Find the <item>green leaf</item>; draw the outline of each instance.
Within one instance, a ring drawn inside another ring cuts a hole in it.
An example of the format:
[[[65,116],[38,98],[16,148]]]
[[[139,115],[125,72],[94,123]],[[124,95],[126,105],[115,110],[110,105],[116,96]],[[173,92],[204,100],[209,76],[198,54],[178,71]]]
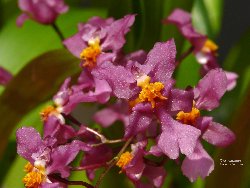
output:
[[[35,109],[34,109],[24,117],[22,119],[17,125],[12,132],[10,138],[9,136],[9,140],[6,151],[0,161],[0,166],[2,167],[0,170],[0,186],[5,187],[21,187],[23,186],[22,179],[24,176],[24,170],[23,172],[24,165],[28,162],[19,156],[17,156],[16,149],[16,131],[19,127],[26,126],[31,126],[35,128],[39,131],[41,131],[42,127],[42,122],[40,118],[39,113],[44,106],[45,106],[49,103],[44,104],[40,105]],[[3,184],[1,183],[3,180]]]
[[[250,80],[249,78],[249,74],[250,64],[249,65],[250,54],[249,52],[250,48],[249,43],[250,45],[250,27],[247,32],[243,35],[239,41],[230,51],[224,63],[223,64],[226,70],[233,70],[238,74],[240,75],[238,82],[238,86],[239,85],[243,86],[240,89],[240,98],[244,94],[247,88],[248,84]]]
[[[176,86],[179,88],[185,89],[187,86],[191,86],[194,87],[198,82],[200,78],[200,66],[197,62],[196,57],[195,59],[194,55],[190,55],[184,60],[178,68],[178,70],[176,76],[176,81],[177,79]]]
[[[206,34],[210,37],[214,39],[218,34],[220,30],[222,18],[223,2],[223,0],[196,0],[194,6],[192,13],[193,17],[193,21],[196,29],[200,31],[201,33]]]
[[[65,78],[76,73],[80,71],[78,64],[79,60],[74,57],[65,50],[54,50],[38,57],[26,65],[12,80],[6,88],[0,98],[0,113],[4,119],[1,120],[0,135],[1,138],[0,143],[0,156],[2,155],[7,143],[9,136],[16,125],[28,112],[41,103],[46,101],[55,94],[62,82]]]
[[[27,163],[28,162],[24,159],[20,157],[18,157],[12,164],[12,166],[8,169],[8,173],[6,177],[7,177],[6,179],[1,186],[4,187],[24,187],[22,180],[23,177],[25,176],[24,167]]]

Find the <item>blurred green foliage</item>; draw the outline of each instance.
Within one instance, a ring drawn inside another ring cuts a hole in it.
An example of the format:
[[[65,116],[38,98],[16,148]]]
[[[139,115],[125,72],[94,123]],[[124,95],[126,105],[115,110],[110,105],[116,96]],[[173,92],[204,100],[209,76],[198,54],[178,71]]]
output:
[[[50,26],[43,26],[31,21],[27,21],[22,28],[16,28],[15,21],[19,11],[15,0],[0,0],[0,65],[11,71],[15,76],[12,82],[4,89],[0,87],[0,113],[2,117],[0,129],[1,140],[0,145],[1,160],[0,179],[2,187],[22,187],[21,179],[24,175],[22,171],[25,161],[16,155],[15,144],[15,130],[22,125],[35,126],[38,130],[42,128],[38,113],[47,100],[49,100],[60,84],[65,78],[78,72],[78,61],[62,49],[61,42]],[[161,24],[162,19],[168,16],[173,9],[178,7],[193,12],[193,21],[197,29],[215,40],[221,28],[223,0],[119,0],[110,0],[106,1],[94,0],[67,0],[71,7],[68,13],[59,17],[57,24],[67,38],[77,31],[77,23],[88,20],[91,16],[112,16],[116,18],[122,17],[126,14],[133,13],[137,15],[135,25],[127,37],[128,42],[124,50],[128,52],[142,48],[146,50],[151,49],[156,41],[166,40],[173,37],[176,41],[178,56],[189,48],[189,44],[187,44],[174,26],[165,26]],[[216,166],[214,171],[205,181],[198,179],[193,185],[182,175],[179,167],[172,162],[166,166],[168,174],[163,187],[188,187],[192,188],[215,187],[239,187],[246,188],[250,186],[250,173],[248,160],[250,156],[249,124],[250,120],[248,113],[250,88],[249,90],[250,72],[249,62],[250,56],[250,32],[247,32],[237,44],[233,47],[224,63],[225,70],[236,71],[239,75],[238,85],[235,90],[223,97],[222,106],[212,114],[222,122],[226,122],[232,128],[240,139],[232,146],[225,150],[213,150]],[[199,66],[191,53],[183,62],[175,74],[177,81],[177,87],[184,88],[188,85],[194,86],[199,81]],[[105,179],[102,187],[131,187],[127,180],[114,169]],[[242,157],[245,166],[237,169],[233,168],[229,169],[219,165],[219,159],[224,157]],[[74,180],[86,180],[85,172],[77,172],[70,178]],[[43,70],[52,70],[46,75],[42,76]],[[34,78],[43,82],[41,84],[32,82]],[[46,88],[46,84],[52,86]],[[47,61],[43,59],[47,56]]]

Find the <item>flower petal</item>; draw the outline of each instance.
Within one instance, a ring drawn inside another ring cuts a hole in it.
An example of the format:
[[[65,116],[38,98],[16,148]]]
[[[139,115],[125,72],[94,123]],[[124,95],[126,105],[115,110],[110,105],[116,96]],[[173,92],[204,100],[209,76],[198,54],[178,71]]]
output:
[[[155,44],[153,48],[149,53],[147,57],[147,59],[143,67],[143,72],[147,75],[149,75],[153,80],[151,81],[155,82],[157,81],[160,82],[165,82],[171,77],[176,66],[176,60],[175,62],[176,53],[176,49],[175,44],[173,39],[170,40],[166,42],[159,42]]]
[[[47,167],[47,171],[49,174],[54,173],[60,173],[63,178],[65,178],[69,176],[70,174],[70,170],[68,166],[67,165],[73,161],[80,150],[86,151],[90,150],[90,146],[80,141],[75,140],[69,144],[65,145],[61,145],[53,150],[51,153],[51,159],[52,163]]]
[[[116,66],[111,63],[111,62],[103,62],[98,68],[93,70],[92,73],[95,76],[99,79],[103,79],[107,81],[111,87],[113,91],[114,94],[119,98],[129,99],[133,94],[133,90],[130,89],[131,84],[135,83],[135,81],[134,77],[131,72],[128,71],[128,70],[121,66]]]
[[[228,82],[225,72],[221,69],[214,69],[210,71],[199,81],[199,82],[196,88],[194,89],[196,101],[196,107],[199,109],[211,110],[219,106],[219,101],[226,91]]]
[[[137,134],[146,130],[152,121],[152,114],[148,113],[146,113],[134,111],[129,117],[129,123],[125,128],[125,138],[129,138],[129,137]]]
[[[44,124],[44,137],[50,136],[57,139],[57,144],[63,144],[67,143],[67,141],[75,136],[76,136],[76,134],[75,130],[71,127],[70,126],[61,124],[59,120],[54,116],[52,115],[53,116],[49,116],[47,121]]]
[[[1,67],[0,68],[0,85],[6,85],[12,78],[12,74],[8,72],[8,71]]]
[[[103,44],[102,45],[103,50],[106,51],[111,50],[118,51],[122,48],[126,41],[125,39],[125,35],[130,29],[130,28],[133,24],[135,19],[135,15],[126,15],[125,17],[120,19],[113,22],[109,27],[105,28],[107,33],[107,36]]]
[[[207,38],[206,36],[199,33],[195,31],[194,27],[192,25],[191,14],[181,9],[175,9],[164,21],[164,23],[168,24],[169,23],[176,25],[177,27],[185,38],[190,41],[191,44],[195,47],[195,51],[199,51],[201,49],[205,42]]]
[[[235,88],[235,87],[237,83],[237,81],[236,81],[238,77],[238,75],[236,73],[232,72],[225,71],[226,75],[228,80],[227,91],[230,91]]]
[[[168,111],[175,112],[179,111],[190,112],[192,110],[194,94],[193,95],[193,91],[189,91],[177,89],[172,89],[168,98],[166,102],[167,102],[166,106],[167,104]]]
[[[32,154],[37,153],[42,150],[44,150],[46,146],[45,145],[42,140],[40,134],[32,127],[21,127],[23,128],[19,128],[16,133],[17,145],[17,153],[24,158],[32,163],[34,163],[34,159],[32,158]]]
[[[185,158],[182,164],[181,168],[184,175],[188,177],[191,182],[194,182],[199,176],[204,179],[207,176],[213,171],[214,167],[214,162],[213,160],[203,148],[201,144],[202,143],[197,143],[197,145],[193,153]]]
[[[233,143],[236,138],[233,132],[226,127],[220,124],[215,122],[211,122],[206,130],[203,135],[202,138],[208,142],[214,145],[222,147],[225,147]]]
[[[158,166],[154,166],[146,165],[146,168],[144,169],[143,176],[146,176],[147,177],[149,181],[151,181],[154,186],[158,188],[159,187],[161,187],[163,183],[166,176],[167,175],[165,170],[164,167],[159,166],[158,168]]]
[[[173,120],[171,116],[163,112],[161,112],[159,117],[162,125],[162,132],[159,138],[158,142],[158,146],[162,151],[167,156],[172,159],[177,159],[179,155],[179,148],[181,152],[182,153],[186,155],[190,155],[193,151],[196,145],[198,139],[201,133],[200,130],[197,129],[191,126],[182,124],[177,121]]]

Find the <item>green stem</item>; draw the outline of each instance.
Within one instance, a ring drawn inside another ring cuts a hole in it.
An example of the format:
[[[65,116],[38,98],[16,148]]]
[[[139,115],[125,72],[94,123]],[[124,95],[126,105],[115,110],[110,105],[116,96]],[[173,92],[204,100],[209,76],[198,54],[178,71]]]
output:
[[[133,137],[132,137],[128,139],[120,151],[108,164],[108,166],[103,173],[102,173],[97,181],[97,182],[94,188],[99,188],[100,185],[102,181],[105,176],[114,165],[116,164],[120,157],[125,151],[130,144],[133,139]]]
[[[64,37],[61,31],[55,22],[51,24],[52,27],[59,37],[62,42],[63,42],[65,38]]]

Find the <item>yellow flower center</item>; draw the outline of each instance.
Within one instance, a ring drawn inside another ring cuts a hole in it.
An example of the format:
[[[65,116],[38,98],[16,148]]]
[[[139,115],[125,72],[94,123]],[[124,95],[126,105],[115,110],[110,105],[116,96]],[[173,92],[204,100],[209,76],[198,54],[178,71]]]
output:
[[[97,58],[100,53],[101,53],[100,40],[99,38],[94,38],[96,39],[91,39],[88,43],[88,47],[87,47],[81,52],[80,57],[80,58],[85,61],[84,62],[83,66],[86,67],[93,68],[96,64]]]
[[[34,167],[33,166],[29,161],[25,166],[24,169],[25,173],[26,171],[27,173],[32,171]]]
[[[48,106],[46,107],[40,112],[41,118],[43,121],[47,121],[47,120],[50,114],[51,115],[53,113],[57,113],[57,109],[53,106]]]
[[[137,99],[134,99],[136,100],[130,102],[130,106],[134,107],[137,103],[146,102],[150,102],[153,109],[154,107],[155,109],[156,99],[166,100],[167,98],[162,95],[161,92],[164,87],[163,83],[159,82],[150,83],[151,78],[148,76],[145,75],[143,76],[137,80],[137,85],[142,88],[142,89]]]
[[[218,50],[218,47],[212,40],[208,39],[207,39],[202,49],[201,50],[202,52],[207,53],[211,52],[214,53]]]
[[[126,152],[122,154],[116,164],[116,165],[122,169],[119,173],[121,173],[125,166],[129,163],[130,163],[131,159],[132,161],[133,156],[130,152]]]
[[[42,183],[46,181],[45,169],[46,168],[42,166],[34,167],[29,163],[27,164],[26,164],[24,169],[27,173],[23,179],[24,180],[22,180],[26,188],[38,188]]]
[[[177,115],[176,119],[181,121],[181,122],[185,124],[194,125],[196,121],[196,119],[200,116],[200,112],[197,108],[193,107],[191,111],[192,112],[186,113],[182,111],[180,111]]]

